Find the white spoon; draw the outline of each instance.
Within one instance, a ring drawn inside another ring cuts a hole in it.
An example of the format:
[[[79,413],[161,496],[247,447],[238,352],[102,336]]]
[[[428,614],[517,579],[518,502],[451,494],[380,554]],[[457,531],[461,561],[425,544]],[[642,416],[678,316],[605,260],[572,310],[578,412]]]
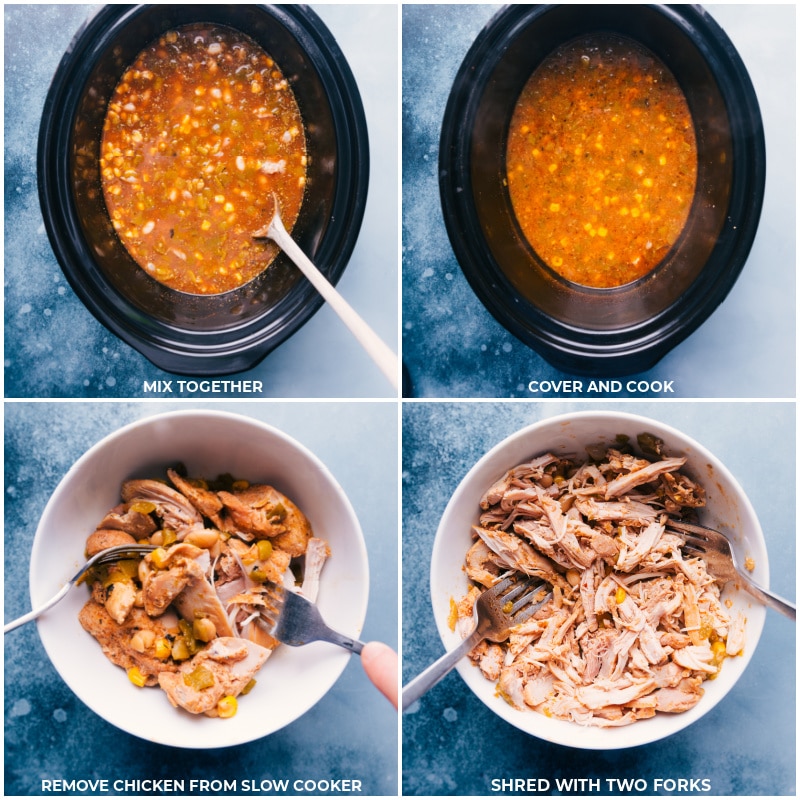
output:
[[[274,196],[274,212],[271,222],[263,228],[253,233],[253,238],[269,238],[279,246],[312,284],[338,315],[378,366],[397,391],[398,385],[399,363],[396,355],[377,335],[339,293],[305,254],[291,237],[283,224],[280,216],[278,198]]]

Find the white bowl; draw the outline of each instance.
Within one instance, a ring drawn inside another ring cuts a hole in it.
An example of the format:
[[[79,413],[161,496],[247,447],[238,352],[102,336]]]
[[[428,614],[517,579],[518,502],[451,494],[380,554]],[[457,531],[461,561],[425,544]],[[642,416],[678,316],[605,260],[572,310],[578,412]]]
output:
[[[347,497],[331,473],[310,451],[280,431],[250,418],[213,411],[185,411],[152,416],[125,427],[102,440],[81,457],[63,478],[47,505],[34,538],[30,574],[31,596],[33,608],[52,597],[83,563],[86,538],[109,509],[120,502],[120,487],[125,478],[161,476],[166,466],[182,461],[191,475],[213,478],[225,472],[252,482],[270,483],[293,500],[309,519],[315,534],[329,542],[332,555],[322,571],[318,605],[328,624],[348,635],[359,636],[367,610],[368,570],[366,550],[359,522]],[[348,663],[350,653],[327,643],[314,643],[299,648],[279,647],[258,674],[256,687],[240,702],[237,715],[227,720],[192,715],[172,707],[161,689],[139,689],[102,654],[97,641],[82,629],[77,614],[89,596],[85,587],[76,587],[57,605],[38,620],[39,633],[50,660],[66,683],[85,704],[116,727],[152,742],[186,748],[216,748],[249,742],[281,729],[313,707],[333,685]]]
[[[687,456],[685,471],[703,485],[707,493],[707,504],[700,512],[700,523],[722,530],[732,538],[737,552],[755,559],[754,580],[768,588],[768,564],[764,536],[750,502],[736,480],[719,460],[691,438],[664,424],[648,418],[617,412],[581,412],[545,419],[510,436],[484,455],[462,480],[447,505],[436,534],[431,565],[431,595],[435,620],[446,650],[458,645],[459,637],[449,629],[450,599],[465,595],[468,581],[462,568],[471,540],[472,526],[479,521],[479,500],[487,488],[514,466],[544,452],[584,457],[586,445],[601,443],[612,444],[619,433],[629,436],[634,443],[639,433],[652,433],[664,441],[666,454]],[[641,745],[664,738],[695,722],[722,700],[743,673],[757,645],[765,621],[765,608],[730,584],[722,595],[733,603],[732,611],[743,610],[747,619],[744,654],[726,660],[717,679],[703,683],[704,695],[694,709],[678,714],[660,714],[624,727],[602,729],[549,718],[535,711],[519,711],[497,696],[495,686],[467,658],[456,667],[471,691],[496,714],[522,731],[551,742],[583,749],[608,750]]]

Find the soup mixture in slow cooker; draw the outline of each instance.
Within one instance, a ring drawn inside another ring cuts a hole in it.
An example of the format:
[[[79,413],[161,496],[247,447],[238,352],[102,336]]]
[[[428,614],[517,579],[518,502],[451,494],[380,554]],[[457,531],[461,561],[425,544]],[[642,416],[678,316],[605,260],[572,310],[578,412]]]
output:
[[[526,239],[542,260],[552,269],[571,282],[597,288],[621,286],[642,277],[657,266],[677,240],[687,220],[694,193],[697,174],[697,150],[691,114],[680,86],[666,67],[651,53],[629,39],[609,34],[594,34],[566,43],[549,55],[528,80],[516,104],[508,136],[506,158],[508,187],[514,211]]]
[[[262,272],[277,255],[275,244],[253,240],[253,233],[268,223],[273,213],[273,192],[277,196],[284,225],[291,231],[301,207],[306,179],[306,142],[300,111],[288,81],[274,61],[256,42],[238,31],[222,26],[195,24],[169,31],[140,53],[122,77],[110,101],[105,118],[101,151],[101,172],[105,200],[113,226],[130,254],[151,276],[172,289],[195,294],[217,294],[241,287]]]

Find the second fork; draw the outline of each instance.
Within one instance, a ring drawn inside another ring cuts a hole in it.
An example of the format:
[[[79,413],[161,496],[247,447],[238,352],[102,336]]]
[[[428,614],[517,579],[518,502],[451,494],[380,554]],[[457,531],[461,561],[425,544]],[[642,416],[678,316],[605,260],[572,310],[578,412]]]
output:
[[[527,620],[552,597],[552,592],[544,593],[547,585],[535,577],[518,582],[509,576],[481,594],[476,601],[474,613],[476,624],[474,631],[455,648],[436,661],[404,687],[402,693],[402,706],[404,710],[447,675],[464,656],[485,639],[493,641],[505,641],[511,628]]]

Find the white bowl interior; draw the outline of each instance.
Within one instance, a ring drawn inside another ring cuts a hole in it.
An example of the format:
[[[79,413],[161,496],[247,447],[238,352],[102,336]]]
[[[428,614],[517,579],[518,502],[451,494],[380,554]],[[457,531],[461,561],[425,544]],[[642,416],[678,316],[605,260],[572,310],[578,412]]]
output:
[[[431,595],[435,620],[446,650],[452,649],[460,640],[449,628],[450,599],[463,597],[469,584],[462,567],[470,543],[472,526],[478,522],[480,496],[509,469],[538,454],[551,451],[559,455],[585,456],[585,446],[598,443],[612,444],[619,434],[628,435],[635,444],[637,434],[652,433],[664,441],[666,454],[687,456],[686,473],[701,482],[707,493],[707,504],[700,512],[700,523],[719,529],[732,538],[737,552],[755,559],[754,580],[768,588],[768,564],[764,536],[750,501],[729,471],[710,452],[681,432],[654,420],[629,414],[606,412],[584,412],[549,418],[511,435],[483,456],[462,480],[447,505],[436,533],[431,564]],[[618,749],[652,742],[675,733],[703,716],[729,692],[746,668],[762,632],[766,613],[765,608],[730,584],[722,596],[732,602],[731,613],[742,610],[747,619],[745,651],[740,657],[727,659],[717,679],[703,683],[705,695],[693,709],[680,714],[660,714],[624,727],[599,729],[550,718],[536,712],[517,710],[496,695],[495,684],[487,679],[466,658],[456,667],[471,691],[495,713],[519,729],[549,742],[585,749]]]
[[[129,425],[92,447],[67,473],[48,502],[35,535],[30,568],[31,599],[34,608],[51,597],[83,564],[86,538],[107,511],[119,502],[120,485],[127,478],[163,476],[165,467],[182,461],[191,476],[215,477],[225,472],[252,482],[270,483],[294,501],[309,519],[315,535],[329,542],[332,554],[322,572],[318,605],[328,624],[348,635],[359,636],[366,613],[368,590],[368,563],[362,531],[352,506],[332,474],[311,452],[288,436],[256,420],[221,412],[187,411],[154,416]],[[255,688],[239,704],[238,714],[229,720],[214,719],[173,709],[161,689],[140,689],[131,684],[124,671],[106,659],[95,640],[81,628],[77,615],[88,596],[85,587],[76,587],[61,602],[38,620],[39,635],[55,668],[78,697],[105,720],[130,733],[153,742],[187,748],[223,747],[251,741],[285,727],[315,705],[333,685],[351,658],[348,652],[323,642],[297,648],[279,647],[259,672]]]

